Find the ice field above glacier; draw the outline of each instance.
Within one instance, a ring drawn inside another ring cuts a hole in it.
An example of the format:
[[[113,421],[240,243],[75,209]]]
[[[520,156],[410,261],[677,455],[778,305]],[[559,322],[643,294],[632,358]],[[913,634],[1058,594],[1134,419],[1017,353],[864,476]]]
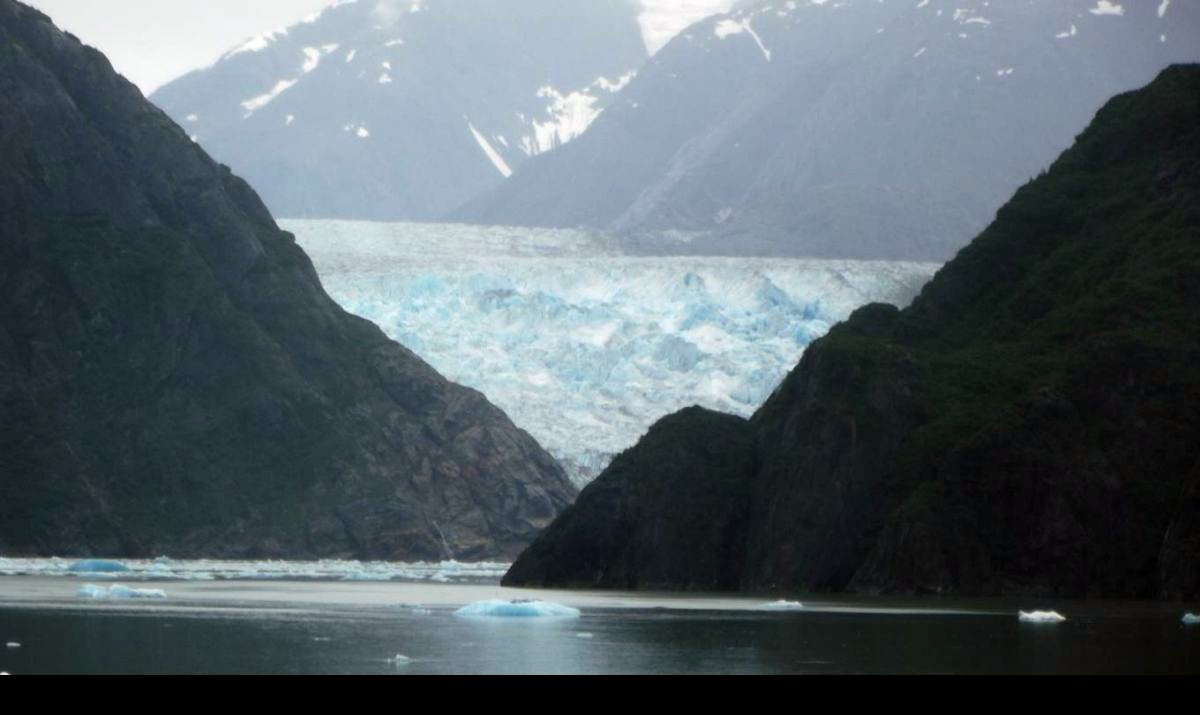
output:
[[[604,237],[582,231],[427,224],[281,220],[312,258],[327,292],[347,310],[373,321],[452,380],[480,390],[559,459],[577,484],[586,483],[660,417],[692,404],[749,417],[797,362],[806,345],[868,301],[906,305],[937,268],[936,264],[766,258],[640,256],[623,253]]]

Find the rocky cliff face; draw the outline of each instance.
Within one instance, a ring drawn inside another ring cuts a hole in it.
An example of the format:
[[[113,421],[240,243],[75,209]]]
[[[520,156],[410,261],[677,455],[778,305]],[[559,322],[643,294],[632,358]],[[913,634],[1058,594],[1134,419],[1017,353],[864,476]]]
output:
[[[799,365],[748,424],[694,411],[667,419],[602,475],[515,563],[505,582],[516,585],[716,588],[1128,597],[1200,597],[1200,141],[1200,66],[1171,67],[1147,88],[1112,99],[1050,171],[1019,190],[990,227],[939,272],[909,309],[868,305],[809,348]],[[720,493],[720,510],[692,493]],[[670,566],[675,563],[700,564],[681,574]],[[689,476],[673,479],[676,464]],[[704,449],[724,444],[718,456]]]
[[[557,463],[480,394],[451,383],[369,323],[345,313],[324,293],[308,258],[273,220],[250,187],[208,157],[183,131],[113,71],[103,56],[56,29],[45,16],[13,0],[0,0],[0,364],[0,550],[5,553],[230,556],[338,556],[415,559],[498,557],[514,554],[571,499],[572,490]]]
[[[455,216],[473,222],[614,229],[639,237],[665,229],[685,229],[704,234],[685,246],[670,245],[668,250],[737,255],[786,255],[945,261],[990,223],[996,211],[1018,187],[1042,171],[1109,97],[1145,85],[1170,63],[1200,61],[1200,5],[1184,2],[1098,3],[1094,0],[886,0],[796,1],[756,0],[738,3],[734,11],[695,23],[654,56],[584,136],[561,150],[529,160],[507,181],[463,207]]]

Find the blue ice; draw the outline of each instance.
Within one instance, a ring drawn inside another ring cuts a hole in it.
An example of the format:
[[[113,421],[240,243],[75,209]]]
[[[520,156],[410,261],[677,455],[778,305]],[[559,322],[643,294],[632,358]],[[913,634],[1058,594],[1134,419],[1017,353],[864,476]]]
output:
[[[130,570],[126,565],[118,561],[99,559],[86,559],[72,563],[68,570],[75,573],[109,573],[126,572]]]
[[[503,600],[495,599],[472,603],[457,610],[454,615],[470,618],[578,618],[582,614],[578,609],[552,602],[537,600]]]

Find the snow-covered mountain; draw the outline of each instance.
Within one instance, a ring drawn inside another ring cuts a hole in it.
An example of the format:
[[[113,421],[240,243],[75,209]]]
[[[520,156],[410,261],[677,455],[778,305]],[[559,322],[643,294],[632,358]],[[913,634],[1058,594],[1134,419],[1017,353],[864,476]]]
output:
[[[289,28],[252,39],[207,68],[186,75],[155,92],[150,98],[184,127],[205,149],[252,183],[276,216],[429,219],[502,182],[521,162],[573,139],[599,114],[647,57],[639,23],[639,6],[629,0],[343,0]]]
[[[693,250],[726,253],[921,259],[943,259],[981,230],[1013,191],[1048,165],[1111,95],[1143,85],[1168,64],[1200,60],[1200,1],[1180,0],[763,0],[739,3],[731,13],[696,22],[654,56],[584,137],[561,150],[525,163],[509,181],[458,211],[455,218],[482,223],[551,226],[587,226],[634,231],[679,228],[709,233],[691,244]]]

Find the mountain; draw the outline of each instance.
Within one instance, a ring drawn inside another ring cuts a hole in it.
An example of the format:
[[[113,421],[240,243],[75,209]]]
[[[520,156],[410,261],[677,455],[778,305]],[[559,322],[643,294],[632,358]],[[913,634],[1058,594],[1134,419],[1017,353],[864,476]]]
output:
[[[1118,597],[1200,598],[1200,65],[1168,68],[1147,88],[1113,98],[1049,171],[1020,189],[986,230],[941,270],[907,309],[868,304],[809,347],[795,370],[748,422],[694,408],[666,418],[612,464],[515,562],[504,583],[580,587],[911,592]]]
[[[945,260],[990,222],[1000,204],[1065,148],[1107,98],[1145,84],[1170,63],[1200,61],[1200,5],[1193,2],[1097,2],[1093,0],[856,0],[779,2],[743,2],[732,13],[697,22],[655,55],[583,137],[560,150],[523,164],[511,179],[453,213],[454,219],[477,223],[605,228],[636,235],[676,228],[705,233],[691,243],[669,249],[718,254]]]
[[[506,557],[516,552],[569,501],[574,491],[556,462],[478,392],[451,383],[370,323],[343,312],[325,293],[307,256],[279,229],[250,186],[208,157],[181,129],[115,72],[101,54],[58,30],[44,15],[12,0],[0,0],[0,148],[0,540],[5,554],[345,557],[403,559]]]
[[[161,88],[150,97],[218,160],[226,163],[258,189],[275,216],[400,220],[430,220],[500,183],[519,164],[580,134],[646,58],[634,2],[615,0],[564,3],[559,0],[343,0],[289,28],[252,39],[207,68],[195,71]]]

